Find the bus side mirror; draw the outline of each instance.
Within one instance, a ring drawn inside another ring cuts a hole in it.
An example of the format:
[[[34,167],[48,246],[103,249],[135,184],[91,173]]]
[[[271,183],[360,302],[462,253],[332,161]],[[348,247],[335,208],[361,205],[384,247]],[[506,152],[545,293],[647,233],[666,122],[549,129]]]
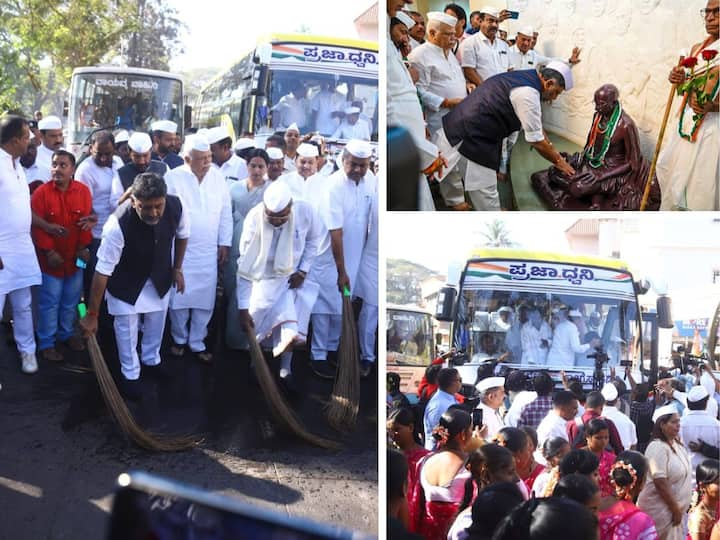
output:
[[[69,105],[67,100],[64,100],[63,105],[62,116],[64,117],[68,117],[69,111]]]
[[[262,64],[253,68],[252,76],[252,80],[250,94],[256,96],[266,96],[269,80],[269,70],[267,65],[262,65]]]
[[[192,119],[193,107],[190,105],[184,105],[184,129],[188,129],[191,128],[192,124]]]
[[[667,329],[675,327],[674,324],[671,313],[671,297],[664,295],[662,295],[657,298],[656,306],[657,314],[658,327]]]
[[[457,291],[452,287],[444,287],[439,290],[435,314],[435,318],[439,321],[452,322],[453,318],[454,307]]]

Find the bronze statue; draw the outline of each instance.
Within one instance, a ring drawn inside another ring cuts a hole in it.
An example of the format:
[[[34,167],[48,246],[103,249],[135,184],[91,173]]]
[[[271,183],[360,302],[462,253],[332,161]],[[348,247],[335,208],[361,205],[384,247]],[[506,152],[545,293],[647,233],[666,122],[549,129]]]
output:
[[[638,210],[651,164],[640,153],[638,130],[633,120],[623,109],[618,99],[619,93],[615,85],[605,84],[597,90],[594,97],[596,111],[584,151],[569,157],[564,153],[560,153],[577,172],[571,177],[564,176],[556,167],[534,173],[531,177],[531,183],[538,194],[552,209],[571,210]],[[654,177],[647,209],[658,210],[660,203],[660,190],[655,176]]]

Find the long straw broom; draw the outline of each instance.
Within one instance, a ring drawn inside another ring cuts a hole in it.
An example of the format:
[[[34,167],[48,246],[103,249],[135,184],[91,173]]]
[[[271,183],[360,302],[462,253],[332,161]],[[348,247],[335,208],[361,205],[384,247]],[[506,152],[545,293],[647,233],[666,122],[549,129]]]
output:
[[[197,445],[200,441],[189,436],[171,437],[159,436],[143,430],[136,422],[120,394],[107,366],[95,336],[91,335],[88,339],[88,350],[103,398],[113,417],[123,432],[142,448],[153,451],[161,451],[170,452],[188,450]]]
[[[355,428],[359,407],[360,387],[359,364],[359,353],[358,334],[349,290],[346,287],[343,293],[342,328],[338,352],[338,370],[331,398],[327,410],[327,419],[331,426],[340,431],[350,431]]]
[[[253,331],[249,331],[247,335],[253,370],[267,401],[276,420],[285,426],[298,437],[314,445],[327,449],[338,450],[341,446],[335,441],[329,440],[308,432],[301,424],[285,401],[277,386]]]

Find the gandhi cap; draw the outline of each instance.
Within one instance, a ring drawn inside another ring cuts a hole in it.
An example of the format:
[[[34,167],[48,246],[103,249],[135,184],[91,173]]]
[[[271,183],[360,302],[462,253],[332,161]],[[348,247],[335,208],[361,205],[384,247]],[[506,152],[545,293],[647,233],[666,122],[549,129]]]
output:
[[[500,13],[498,9],[495,7],[487,5],[480,9],[480,13],[489,15],[493,17],[498,18]]]
[[[236,141],[234,148],[236,150],[242,150],[255,147],[255,143],[253,139],[247,138],[241,138]]]
[[[457,23],[457,18],[449,14],[442,12],[438,12],[434,11],[432,12],[428,12],[427,15],[428,20],[432,20],[440,22],[452,27],[454,27]]]
[[[408,30],[415,26],[415,21],[408,14],[403,11],[397,11],[396,16],[396,18],[400,20],[408,29]]]
[[[299,128],[297,124],[298,123],[293,122],[286,130],[286,132],[293,131],[297,132],[299,135],[300,131]]]
[[[702,400],[709,396],[708,392],[702,385],[698,385],[691,388],[687,396],[687,402],[697,402]]]
[[[366,141],[358,139],[351,139],[347,144],[344,149],[349,153],[354,156],[362,159],[366,158],[370,158],[372,154],[372,148],[370,144]]]
[[[666,415],[679,413],[677,409],[672,403],[667,405],[663,406],[656,409],[652,417],[652,421],[655,422],[661,417]]]
[[[62,129],[62,123],[59,117],[52,115],[45,117],[38,122],[38,130],[53,130]]]
[[[477,391],[483,392],[489,389],[499,387],[503,387],[505,383],[505,377],[489,377],[482,380],[476,384]]]
[[[174,134],[177,133],[178,125],[174,122],[167,120],[161,120],[154,122],[151,126],[152,131],[160,131]]]
[[[147,133],[139,132],[135,132],[128,138],[128,144],[131,150],[137,153],[143,154],[149,152],[152,147],[152,142],[150,137]]]
[[[572,73],[570,67],[562,61],[552,61],[546,65],[546,68],[554,70],[558,72],[563,76],[565,83],[564,89],[567,91],[571,90],[574,86]]]
[[[271,147],[266,149],[269,159],[274,160],[280,160],[284,159],[284,155],[281,149],[275,147]]]
[[[531,26],[525,26],[517,31],[518,34],[522,34],[524,36],[531,38],[533,37],[534,28]]]
[[[207,137],[207,139],[210,144],[214,144],[220,141],[231,137],[229,130],[226,126],[217,126],[208,130]]]
[[[119,130],[114,136],[115,145],[124,142],[128,142],[129,138],[129,134],[128,131],[123,129],[124,130]]]
[[[613,383],[609,382],[602,387],[601,393],[606,401],[612,401],[616,400],[618,396],[618,392],[616,387]]]
[[[319,152],[317,146],[310,144],[304,143],[298,146],[297,151],[298,156],[306,158],[315,157],[319,157]]]
[[[275,213],[283,211],[290,203],[292,199],[290,189],[284,181],[274,181],[267,188],[263,196],[263,201],[265,206],[268,211]]]

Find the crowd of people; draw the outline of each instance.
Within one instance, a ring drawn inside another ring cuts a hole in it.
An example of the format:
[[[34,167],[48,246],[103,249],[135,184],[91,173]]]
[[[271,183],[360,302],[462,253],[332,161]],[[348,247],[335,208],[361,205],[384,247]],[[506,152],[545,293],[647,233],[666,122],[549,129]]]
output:
[[[663,369],[656,387],[635,382],[628,367],[625,376],[631,389],[613,371],[601,391],[586,392],[579,381],[567,380],[563,373],[560,390],[547,372],[540,371],[530,382],[523,371],[511,371],[506,378],[489,376],[476,383],[477,396],[467,390],[458,371],[439,360],[426,370],[414,405],[398,393],[399,379],[388,373],[388,489],[388,538],[422,538],[426,540],[502,539],[549,540],[554,538],[616,540],[626,539],[707,540],[720,538],[718,484],[720,464],[720,423],[717,415],[720,383],[709,370],[697,367],[687,372]]]
[[[82,336],[97,333],[99,317],[111,316],[121,369],[120,389],[128,400],[142,399],[141,373],[171,377],[160,353],[167,321],[170,338],[169,356],[191,355],[206,364],[213,362],[213,352],[206,342],[209,323],[217,306],[218,284],[229,299],[224,337],[229,349],[246,349],[249,331],[280,360],[279,380],[288,392],[300,391],[292,376],[292,347],[305,344],[312,321],[311,367],[318,376],[332,379],[336,373],[327,356],[338,349],[343,292],[362,302],[358,321],[362,376],[368,376],[375,362],[378,294],[378,182],[370,168],[373,151],[368,141],[351,138],[336,160],[328,156],[322,136],[302,135],[296,124],[268,138],[263,148],[246,136],[235,141],[225,126],[202,129],[182,139],[177,124],[167,120],[154,122],[151,133],[101,130],[92,133],[88,155],[80,161],[64,148],[62,119],[54,115],[31,121],[16,115],[0,116],[0,191],[6,204],[0,216],[0,313],[6,300],[23,373],[35,373],[43,362],[63,362],[67,352],[86,349]],[[78,321],[78,305],[87,304],[86,316]]]
[[[533,178],[533,186],[552,208],[565,208],[565,197],[587,201],[581,209],[638,210],[650,167],[640,153],[637,127],[622,109],[618,88],[608,83],[595,92],[596,115],[592,120],[601,128],[591,127],[586,147],[577,159],[556,150],[543,128],[541,102],[551,103],[574,86],[573,67],[581,61],[581,51],[577,46],[558,59],[541,55],[542,40],[531,20],[525,20],[514,36],[502,28],[504,21],[519,14],[487,5],[469,14],[458,4],[448,3],[443,10],[424,13],[404,10],[407,0],[387,0],[388,127],[406,129],[419,154],[419,170],[412,171],[403,156],[389,154],[390,169],[398,173],[389,178],[390,208],[401,210],[435,210],[435,203],[454,210],[517,210],[507,172],[512,150],[521,130],[527,143],[554,167],[548,169],[551,180]],[[713,77],[698,80],[694,65],[706,65],[717,78],[720,23],[717,0],[708,0],[706,9],[702,10],[707,36],[693,46],[684,66],[668,67],[670,83],[679,85],[683,99],[675,125],[660,155],[649,208],[720,210],[720,191],[717,186],[718,168],[718,92]],[[429,184],[439,182],[439,196],[434,199]],[[703,94],[687,87],[699,85],[704,80]],[[393,189],[392,182],[403,184]]]

